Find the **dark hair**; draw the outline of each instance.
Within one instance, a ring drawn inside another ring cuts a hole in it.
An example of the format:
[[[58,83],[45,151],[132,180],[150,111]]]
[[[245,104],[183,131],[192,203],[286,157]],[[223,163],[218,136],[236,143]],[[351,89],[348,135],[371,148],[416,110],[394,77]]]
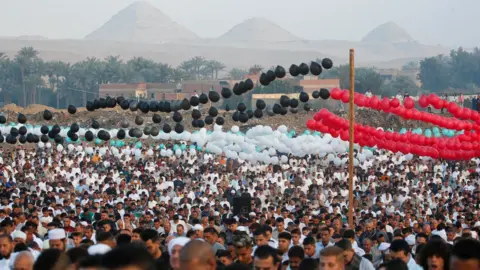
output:
[[[351,250],[353,249],[352,244],[349,239],[343,239],[341,240],[336,243],[335,242],[335,246],[340,248],[345,251]]]
[[[418,233],[415,238],[418,239],[419,238],[423,238],[427,240],[428,240],[428,236],[424,233]]]
[[[208,227],[204,229],[204,233],[208,233],[216,235],[218,238],[219,234],[218,232],[215,228],[211,227]]]
[[[101,261],[102,255],[94,255],[92,256],[88,256],[80,260],[79,264],[79,268],[85,268],[96,267],[100,267],[101,265]]]
[[[267,259],[272,256],[274,264],[276,264],[280,262],[280,261],[277,255],[277,250],[274,248],[268,245],[264,245],[266,246],[260,246],[255,250],[254,257],[256,258],[263,259]]]
[[[117,247],[106,254],[102,256],[101,262],[101,266],[108,269],[116,269],[128,266],[136,266],[141,269],[150,270],[154,270],[156,269],[154,260],[151,256],[146,248],[142,245],[134,244],[130,244]]]
[[[410,252],[410,248],[408,244],[405,240],[393,240],[391,244],[389,249],[394,252],[396,252],[403,251],[405,255],[409,253]]]
[[[281,239],[285,239],[289,241],[291,241],[292,235],[290,233],[286,232],[282,232],[278,234],[278,238],[279,240]]]
[[[305,258],[307,259],[303,259],[299,266],[299,270],[305,270],[318,269],[319,264],[318,260],[310,258]]]
[[[310,237],[306,237],[303,241],[303,245],[305,246],[306,245],[314,245],[315,247],[316,243],[316,242],[314,238],[309,236]]]
[[[355,237],[355,232],[353,230],[349,229],[350,230],[345,230],[344,235],[343,233],[343,238],[352,239],[356,238]]]
[[[452,252],[452,256],[454,256],[458,258],[463,260],[467,260],[471,259],[480,260],[480,253],[478,252],[480,249],[480,241],[468,238],[469,239],[462,239],[457,242],[453,247]]]
[[[254,236],[258,236],[261,235],[266,236],[266,232],[263,227],[262,228],[258,228],[256,231],[255,229]]]
[[[132,239],[130,235],[126,234],[119,234],[116,236],[116,240],[117,246],[118,246],[126,244],[130,244],[131,243],[131,239]]]
[[[158,233],[156,230],[152,229],[146,229],[140,233],[140,237],[142,240],[142,241],[146,242],[149,240],[151,240],[153,242],[159,241],[159,238]]]
[[[14,247],[13,252],[15,253],[24,251],[28,251],[29,250],[27,245],[24,243],[17,243]]]
[[[101,242],[113,239],[113,235],[109,232],[99,231],[97,231],[95,238],[97,242]]]
[[[227,250],[217,250],[216,254],[215,255],[215,256],[220,258],[224,257],[228,257],[231,258],[231,255],[229,251]]]
[[[450,264],[450,252],[451,250],[449,245],[442,240],[430,240],[421,251],[419,254],[420,256],[420,263],[419,263],[423,268],[424,269],[428,269],[428,261],[427,263],[428,258],[435,255],[435,256],[440,257],[444,260],[444,269],[448,270],[448,268]]]
[[[67,251],[67,255],[69,258],[71,263],[74,264],[79,262],[88,257],[89,255],[87,250],[83,248],[77,247],[75,248],[70,249]]]
[[[292,246],[288,251],[288,257],[290,258],[294,257],[304,259],[305,255],[303,248],[299,246]]]
[[[53,269],[59,260],[63,252],[57,249],[47,249],[42,252],[39,256],[35,262],[33,269],[35,270],[52,269]]]
[[[263,227],[264,230],[269,232],[272,233],[273,231],[272,227],[269,226],[265,224]]]
[[[381,269],[383,270],[384,268],[387,270],[408,270],[408,268],[407,264],[403,261],[399,259],[394,259],[382,264],[376,269]]]

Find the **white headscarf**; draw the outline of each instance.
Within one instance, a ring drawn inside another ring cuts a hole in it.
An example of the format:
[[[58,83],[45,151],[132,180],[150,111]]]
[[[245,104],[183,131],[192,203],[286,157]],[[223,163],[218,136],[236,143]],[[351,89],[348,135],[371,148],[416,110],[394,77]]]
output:
[[[171,255],[172,252],[174,247],[178,245],[182,247],[186,245],[190,240],[190,238],[184,237],[179,237],[172,239],[168,244],[168,253]]]

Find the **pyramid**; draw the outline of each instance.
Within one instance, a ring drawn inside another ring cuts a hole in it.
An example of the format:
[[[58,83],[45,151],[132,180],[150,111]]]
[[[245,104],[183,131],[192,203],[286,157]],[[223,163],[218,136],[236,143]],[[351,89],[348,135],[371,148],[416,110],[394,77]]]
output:
[[[145,43],[162,43],[177,40],[190,40],[199,38],[196,34],[172,20],[158,9],[147,2],[135,2],[116,14],[102,26],[85,37],[88,40],[102,40],[128,42]]]
[[[368,33],[361,41],[369,43],[395,43],[410,42],[415,40],[408,34],[408,32],[393,22],[388,22],[378,26]]]
[[[297,37],[281,27],[270,21],[266,19],[257,17],[249,19],[241,23],[236,25],[232,28],[226,33],[218,38],[216,40],[225,41],[254,41],[275,42],[279,42],[294,41],[301,40],[301,38]]]

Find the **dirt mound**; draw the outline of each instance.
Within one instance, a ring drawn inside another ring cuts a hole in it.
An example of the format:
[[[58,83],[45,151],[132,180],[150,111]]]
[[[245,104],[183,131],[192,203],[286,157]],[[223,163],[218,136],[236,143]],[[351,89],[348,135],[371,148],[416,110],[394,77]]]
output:
[[[54,108],[39,104],[33,104],[29,105],[24,109],[22,113],[27,114],[35,114],[41,112],[45,111],[43,110],[48,110],[52,112],[57,112],[56,108],[55,110]]]
[[[8,111],[18,113],[23,111],[24,109],[23,107],[19,106],[18,106],[15,104],[8,104],[4,106],[0,109],[3,111]]]

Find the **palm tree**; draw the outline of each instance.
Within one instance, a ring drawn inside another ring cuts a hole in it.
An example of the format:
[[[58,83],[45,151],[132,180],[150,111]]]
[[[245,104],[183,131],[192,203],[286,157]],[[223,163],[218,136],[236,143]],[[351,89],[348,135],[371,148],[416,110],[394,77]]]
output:
[[[21,73],[21,78],[23,94],[23,106],[26,106],[27,104],[26,86],[25,83],[25,73],[27,69],[33,60],[38,57],[38,51],[34,50],[34,48],[32,47],[23,47],[17,54],[15,58],[15,61],[19,64]]]
[[[14,90],[16,89],[15,78],[15,69],[14,62],[9,59],[5,54],[0,52],[0,90],[3,95],[3,99],[5,103],[10,102],[12,96],[14,96]]]
[[[36,58],[38,59],[35,59],[31,62],[29,71],[25,78],[25,85],[27,86],[30,91],[30,103],[33,104],[37,104],[37,89],[38,87],[42,87],[46,84],[42,77],[45,73],[45,64],[43,60]]]
[[[105,82],[108,83],[114,83],[119,81],[119,72],[123,65],[123,61],[121,59],[120,61],[120,56],[116,55],[118,56],[109,56],[105,58],[104,74]]]
[[[234,68],[229,71],[229,75],[232,80],[241,80],[245,77],[244,76],[248,74],[248,71],[242,69]]]
[[[83,60],[85,61],[79,62],[77,63],[72,66],[75,83],[82,91],[82,103],[85,108],[87,101],[87,87],[91,79],[88,68],[87,63],[87,61]]]
[[[212,74],[212,79],[218,79],[218,72],[221,71],[225,70],[226,66],[222,63],[218,61],[214,60],[211,60],[206,63],[207,70],[208,69]]]

